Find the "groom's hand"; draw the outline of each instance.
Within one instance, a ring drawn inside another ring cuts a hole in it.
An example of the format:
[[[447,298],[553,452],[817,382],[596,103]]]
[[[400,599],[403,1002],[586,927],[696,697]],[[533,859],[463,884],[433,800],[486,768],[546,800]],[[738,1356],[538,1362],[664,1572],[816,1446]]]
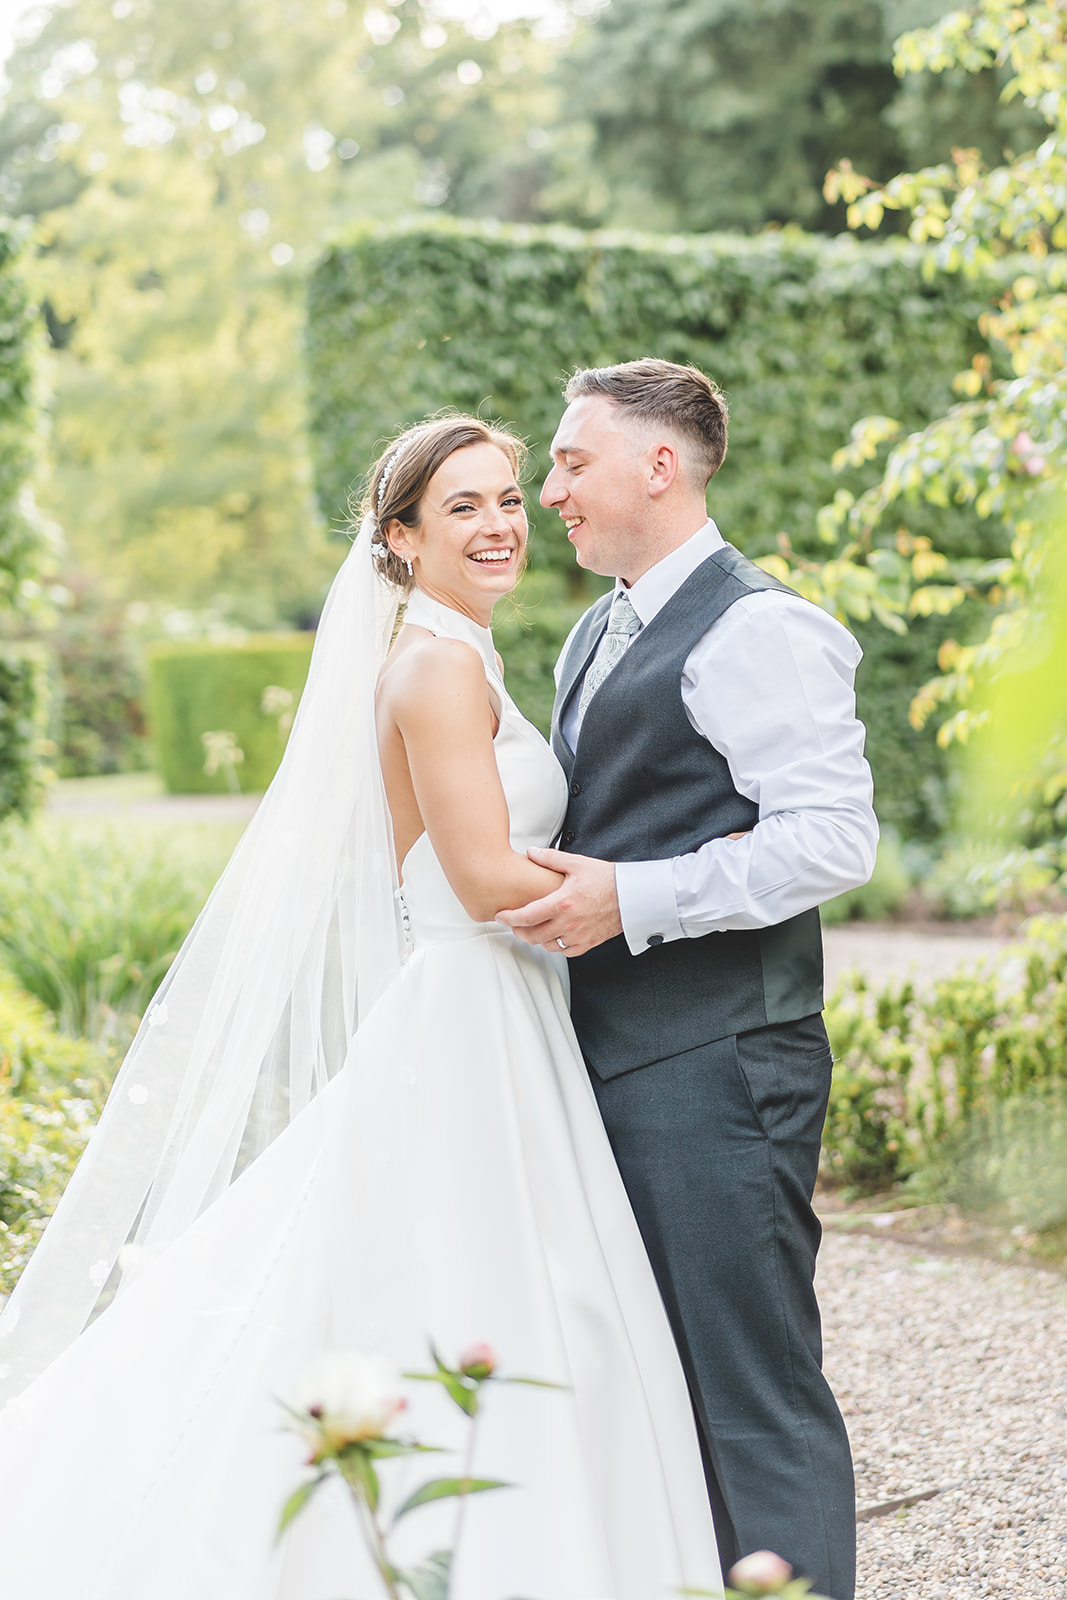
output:
[[[547,848],[530,848],[527,856],[537,864],[564,875],[565,882],[550,894],[515,910],[499,912],[498,919],[525,941],[552,950],[564,950],[568,958],[578,955],[623,932],[615,881],[615,868],[613,863]]]

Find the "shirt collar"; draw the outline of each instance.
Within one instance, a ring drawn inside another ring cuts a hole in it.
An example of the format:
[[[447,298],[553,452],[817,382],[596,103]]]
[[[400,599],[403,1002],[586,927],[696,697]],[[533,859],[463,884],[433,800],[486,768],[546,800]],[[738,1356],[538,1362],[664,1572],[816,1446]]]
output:
[[[627,589],[620,579],[616,580],[615,593],[625,592],[643,627],[647,626],[693,572],[713,553],[724,546],[725,541],[713,520],[709,519],[695,534],[649,569]]]

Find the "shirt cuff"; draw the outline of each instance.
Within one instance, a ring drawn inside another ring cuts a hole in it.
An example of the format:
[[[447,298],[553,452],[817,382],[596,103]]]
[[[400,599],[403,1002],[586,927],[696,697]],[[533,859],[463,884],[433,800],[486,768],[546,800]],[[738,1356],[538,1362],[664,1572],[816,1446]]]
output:
[[[685,937],[678,915],[674,886],[672,859],[615,864],[616,887],[624,935],[630,952],[636,956],[660,944]]]

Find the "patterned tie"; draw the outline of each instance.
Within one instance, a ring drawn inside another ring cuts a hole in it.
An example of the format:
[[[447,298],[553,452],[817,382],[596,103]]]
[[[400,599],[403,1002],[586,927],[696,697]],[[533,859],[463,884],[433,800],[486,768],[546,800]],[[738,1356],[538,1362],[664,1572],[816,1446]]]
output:
[[[578,719],[580,725],[592,697],[623,656],[632,637],[641,630],[642,625],[627,595],[621,589],[613,600],[606,630],[586,674],[580,697]]]

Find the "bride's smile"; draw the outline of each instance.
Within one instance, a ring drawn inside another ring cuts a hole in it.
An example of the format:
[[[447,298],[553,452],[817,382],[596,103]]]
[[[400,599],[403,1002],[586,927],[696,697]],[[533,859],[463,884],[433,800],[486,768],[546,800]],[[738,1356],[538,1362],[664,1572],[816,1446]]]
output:
[[[489,443],[479,443],[454,451],[435,472],[420,505],[418,523],[409,527],[395,518],[386,529],[391,548],[404,560],[412,562],[414,581],[423,592],[484,625],[489,625],[494,602],[514,588],[522,567],[529,533],[522,491],[516,483],[513,466],[501,449]]]

